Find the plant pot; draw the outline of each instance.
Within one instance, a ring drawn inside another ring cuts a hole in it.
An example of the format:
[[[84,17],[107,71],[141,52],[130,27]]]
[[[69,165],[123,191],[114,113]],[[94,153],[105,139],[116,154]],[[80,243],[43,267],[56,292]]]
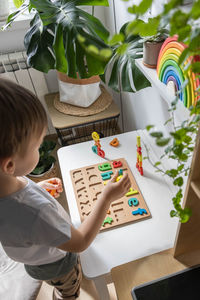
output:
[[[97,98],[101,95],[100,83],[100,79],[99,76],[93,76],[89,78],[83,79],[79,79],[81,78],[76,79],[69,77],[65,74],[63,73],[57,72],[58,76],[58,83],[59,87],[60,101],[66,103],[77,106],[82,107],[88,107],[93,103],[95,102]]]
[[[156,68],[157,66],[157,62],[160,50],[162,45],[164,41],[165,40],[163,40],[158,42],[152,41],[145,41],[143,45],[143,64],[147,67],[152,68]]]
[[[54,176],[55,170],[55,163],[53,163],[49,169],[50,170],[48,170],[45,172],[41,174],[35,175],[37,174],[28,174],[28,177],[34,181],[39,182],[37,181],[41,181],[52,177],[56,177]]]

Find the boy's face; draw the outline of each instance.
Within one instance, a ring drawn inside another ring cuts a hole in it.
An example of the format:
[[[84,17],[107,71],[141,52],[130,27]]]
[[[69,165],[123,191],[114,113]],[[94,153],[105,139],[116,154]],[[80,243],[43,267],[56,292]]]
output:
[[[29,174],[36,166],[39,160],[39,148],[41,144],[46,133],[46,127],[39,138],[37,134],[33,135],[26,144],[22,147],[21,151],[14,156],[15,166],[15,171],[13,175],[16,176],[23,176]]]

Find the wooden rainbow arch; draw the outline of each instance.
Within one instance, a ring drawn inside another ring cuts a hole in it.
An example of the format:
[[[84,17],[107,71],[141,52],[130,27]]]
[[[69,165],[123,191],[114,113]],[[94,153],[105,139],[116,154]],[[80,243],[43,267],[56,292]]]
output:
[[[183,43],[177,41],[177,36],[172,37],[168,37],[163,44],[160,50],[158,59],[157,64],[157,73],[160,80],[167,85],[172,81],[176,92],[179,92],[179,97],[181,101],[183,101],[184,105],[189,108],[190,106],[195,104],[198,98],[198,97],[195,91],[200,84],[200,81],[197,75],[190,70],[186,73],[183,68],[195,58],[190,57],[185,61],[183,65],[180,66],[178,63],[180,57],[182,53],[187,46]],[[187,80],[188,84],[186,86],[185,83]]]

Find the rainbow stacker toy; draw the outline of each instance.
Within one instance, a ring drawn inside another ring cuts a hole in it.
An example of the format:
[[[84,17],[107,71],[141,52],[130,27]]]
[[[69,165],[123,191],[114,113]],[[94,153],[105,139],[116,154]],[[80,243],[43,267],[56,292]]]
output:
[[[100,138],[98,133],[97,132],[93,132],[92,135],[93,140],[95,141],[95,145],[92,146],[92,151],[98,155],[103,158],[105,157],[105,152],[101,149]]]
[[[137,136],[137,157],[136,168],[137,168],[141,175],[143,175],[142,159],[142,155],[141,146],[140,136]]]

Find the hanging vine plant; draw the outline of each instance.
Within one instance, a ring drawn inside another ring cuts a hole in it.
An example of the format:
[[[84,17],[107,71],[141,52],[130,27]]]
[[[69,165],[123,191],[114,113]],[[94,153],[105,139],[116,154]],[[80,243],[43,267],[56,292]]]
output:
[[[165,137],[163,132],[159,131],[153,131],[154,126],[150,125],[146,128],[150,135],[155,139],[156,145],[163,148],[163,154],[157,162],[153,163],[151,159],[149,150],[146,145],[147,155],[146,159],[154,166],[156,171],[171,178],[173,182],[173,185],[177,187],[177,192],[172,199],[174,208],[170,213],[171,217],[178,217],[180,222],[184,223],[188,221],[192,213],[189,208],[182,208],[183,191],[184,181],[187,177],[190,170],[190,162],[195,146],[197,133],[199,129],[200,121],[200,100],[194,105],[189,108],[190,112],[190,118],[177,127],[174,122],[173,113],[176,109],[176,105],[179,100],[177,95],[176,99],[172,101],[170,110],[173,117],[166,121],[166,124],[170,122],[173,124],[173,131],[169,133],[169,136]],[[141,36],[150,36],[153,31],[155,36],[160,28],[168,24],[169,28],[169,33],[172,37],[175,33],[178,37],[178,41],[188,45],[182,53],[179,59],[179,65],[183,64],[189,57],[193,57],[184,69],[186,73],[191,70],[195,73],[198,80],[200,79],[200,58],[199,54],[200,44],[200,0],[195,0],[186,13],[182,8],[183,0],[171,0],[164,4],[162,12],[155,17],[149,19],[147,23],[141,22],[140,19],[151,7],[153,0],[142,0],[139,5],[131,5],[128,10],[133,16],[133,20],[129,26],[129,31],[133,34],[138,34]],[[166,158],[174,160],[174,167],[165,171],[162,167],[162,160]],[[195,91],[197,99],[200,99],[200,85]],[[183,85],[182,89],[188,84],[187,80]]]

